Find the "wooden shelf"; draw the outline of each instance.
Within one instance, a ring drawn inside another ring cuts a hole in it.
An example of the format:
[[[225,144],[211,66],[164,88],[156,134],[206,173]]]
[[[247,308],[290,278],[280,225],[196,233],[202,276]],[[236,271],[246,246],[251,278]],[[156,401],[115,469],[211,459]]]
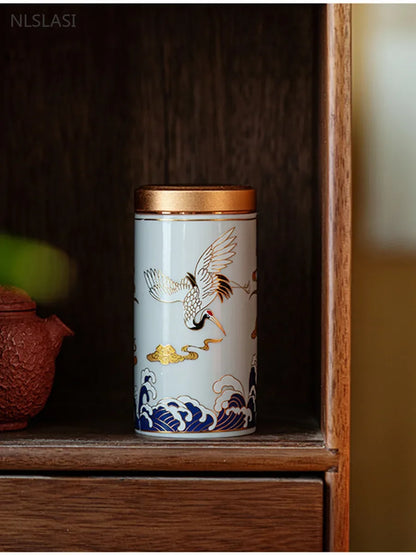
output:
[[[238,438],[206,441],[156,440],[140,437],[123,424],[69,425],[60,426],[40,422],[25,431],[8,433],[0,443],[0,469],[6,471],[36,470],[41,471],[125,471],[137,472],[146,471],[193,472],[207,471],[216,472],[275,472],[326,471],[336,467],[338,459],[337,453],[326,448],[321,431],[309,421],[297,421],[265,424],[255,434]]]
[[[197,549],[206,547],[205,539],[217,538],[213,547],[287,549],[286,532],[293,533],[298,551],[305,548],[304,539],[316,539],[307,545],[338,551],[348,550],[351,176],[350,143],[350,7],[346,5],[310,6],[292,5],[99,6],[78,5],[73,8],[78,24],[66,32],[5,27],[1,39],[5,54],[2,78],[7,83],[4,108],[6,138],[1,167],[7,188],[0,212],[5,233],[44,241],[65,251],[77,272],[67,298],[37,308],[42,317],[55,312],[75,333],[59,355],[53,391],[44,410],[25,431],[0,434],[0,456],[2,545],[56,549],[56,537],[77,549],[105,550],[112,546],[137,549],[150,529],[154,542],[143,541],[146,548],[163,550],[195,534]],[[144,439],[134,434],[132,421],[133,217],[133,189],[141,183],[235,183],[255,186],[258,200],[259,334],[258,432],[254,435],[226,440],[196,441]],[[284,476],[300,497],[285,494],[285,486],[269,489],[282,473],[302,473],[300,478],[318,482],[313,493],[297,482],[300,476]],[[186,491],[190,503],[185,517],[178,509],[178,492]],[[302,531],[302,510],[309,514],[316,534]],[[248,496],[228,499],[239,479]],[[241,531],[255,529],[256,542],[241,541]],[[207,486],[212,477],[225,483],[222,493]],[[14,8],[3,7],[3,21],[9,21]],[[184,488],[183,481],[200,481],[201,487]],[[234,510],[237,503],[247,511],[244,518]],[[247,502],[256,490],[257,506]],[[176,494],[169,501],[166,485]],[[42,10],[52,18],[55,8]],[[287,522],[280,520],[289,505]],[[263,487],[255,489],[260,475]],[[275,538],[279,525],[284,534]],[[228,532],[221,536],[224,521]],[[141,503],[149,495],[151,504]]]

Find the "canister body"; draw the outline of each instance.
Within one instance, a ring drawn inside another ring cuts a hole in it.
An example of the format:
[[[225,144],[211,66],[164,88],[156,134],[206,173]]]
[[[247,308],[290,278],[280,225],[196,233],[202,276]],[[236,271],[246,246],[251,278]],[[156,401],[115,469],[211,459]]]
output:
[[[242,435],[255,431],[256,413],[257,354],[257,273],[256,250],[256,214],[167,214],[135,213],[135,339],[135,394],[136,432],[166,438],[207,438]]]

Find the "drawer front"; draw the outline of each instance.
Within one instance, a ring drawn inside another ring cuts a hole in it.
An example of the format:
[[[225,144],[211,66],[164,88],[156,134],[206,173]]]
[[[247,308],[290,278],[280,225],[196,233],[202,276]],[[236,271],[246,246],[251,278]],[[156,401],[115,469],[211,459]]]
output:
[[[0,476],[0,550],[20,550],[41,551],[48,550],[71,551],[79,550],[114,551],[216,551],[297,551],[322,550],[323,496],[323,485],[320,479],[195,478],[97,477],[16,477]]]

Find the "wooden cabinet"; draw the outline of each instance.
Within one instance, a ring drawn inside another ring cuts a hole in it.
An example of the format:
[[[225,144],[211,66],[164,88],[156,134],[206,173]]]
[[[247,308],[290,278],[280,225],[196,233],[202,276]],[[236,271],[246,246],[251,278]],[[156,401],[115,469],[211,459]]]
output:
[[[322,551],[323,505],[323,484],[321,479],[234,478],[90,477],[26,477],[3,477],[0,481],[2,536],[2,548],[18,550],[101,550],[105,546],[106,550],[206,551],[297,550]]]
[[[350,234],[350,6],[341,5],[133,5],[71,6],[77,27],[68,29],[11,28],[10,13],[38,13],[39,6],[1,6],[4,21],[2,79],[5,91],[3,107],[4,137],[0,169],[4,192],[0,218],[5,233],[39,239],[59,247],[69,255],[74,270],[67,298],[38,307],[41,315],[55,311],[77,334],[65,344],[57,362],[55,386],[46,408],[25,431],[0,435],[0,548],[9,549],[244,550],[347,550],[348,544],[349,427]],[[258,433],[228,440],[163,442],[134,436],[132,415],[133,279],[133,189],[141,183],[185,183],[245,183],[256,187],[258,200],[259,336]],[[42,11],[50,15],[65,8],[43,5]]]

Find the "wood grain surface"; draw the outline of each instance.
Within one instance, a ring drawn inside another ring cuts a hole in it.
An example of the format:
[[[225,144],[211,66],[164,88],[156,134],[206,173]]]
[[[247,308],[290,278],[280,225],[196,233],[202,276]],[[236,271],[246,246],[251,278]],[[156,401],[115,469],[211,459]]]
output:
[[[333,470],[337,467],[338,459],[337,453],[329,450],[325,446],[321,432],[317,430],[313,433],[300,427],[276,433],[275,426],[252,435],[237,438],[197,441],[161,440],[146,438],[129,433],[112,432],[110,427],[94,429],[83,426],[66,428],[39,426],[34,433],[24,432],[3,435],[0,445],[0,470],[61,471],[121,471],[202,472],[231,472],[320,471]]]
[[[272,417],[278,407],[309,411],[319,417],[319,361],[313,341],[320,329],[320,265],[316,245],[319,241],[318,186],[316,157],[317,131],[316,123],[318,59],[317,6],[253,5],[170,6],[166,5],[71,5],[70,13],[76,13],[76,29],[10,28],[10,13],[39,13],[37,6],[2,6],[0,10],[1,77],[3,85],[2,122],[0,226],[9,233],[43,240],[65,250],[77,266],[77,277],[70,295],[63,303],[39,307],[43,314],[56,311],[77,335],[63,347],[58,363],[55,385],[44,416],[59,417],[61,412],[82,413],[89,418],[98,402],[101,411],[121,413],[127,423],[132,421],[133,253],[133,191],[139,184],[184,182],[252,184],[257,190],[259,213],[258,242],[259,286],[259,372],[258,403],[260,419]],[[69,7],[42,6],[42,14],[68,13]]]
[[[323,294],[322,369],[323,375],[322,424],[327,447],[338,450],[339,456],[338,472],[325,474],[328,487],[328,530],[327,546],[334,551],[347,551],[349,544],[349,463],[350,441],[350,301],[351,279],[351,9],[349,5],[329,5],[325,10],[323,24],[323,87],[322,108],[323,124],[321,145],[322,152],[323,220]]]
[[[251,479],[123,478],[102,478],[0,477],[0,522],[0,549],[7,551],[79,551],[267,551],[321,551],[323,546],[323,485],[321,479]]]

